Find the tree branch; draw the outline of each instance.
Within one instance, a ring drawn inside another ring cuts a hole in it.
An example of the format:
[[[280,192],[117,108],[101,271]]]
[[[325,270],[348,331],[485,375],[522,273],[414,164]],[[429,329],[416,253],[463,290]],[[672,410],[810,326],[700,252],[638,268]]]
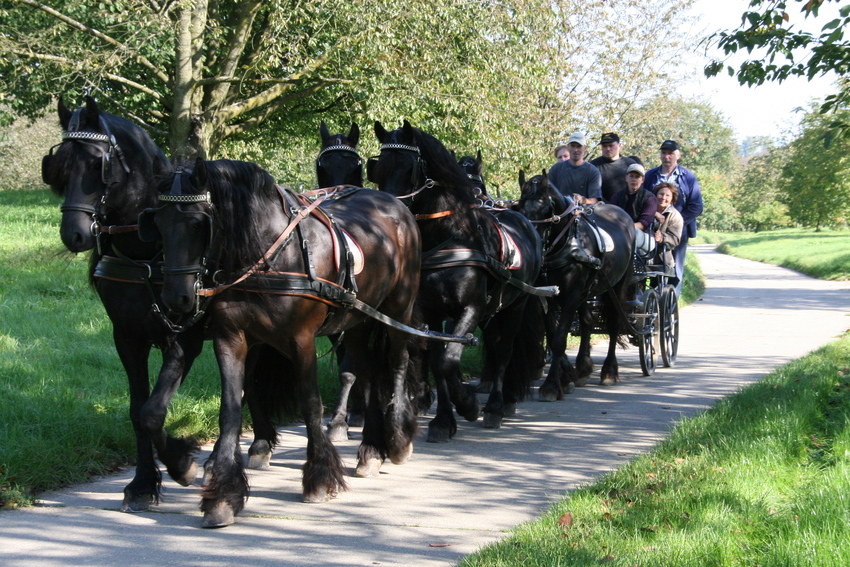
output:
[[[75,60],[64,57],[48,54],[38,53],[30,51],[15,49],[8,50],[14,54],[46,61],[50,61],[64,65],[73,68],[78,66],[80,62]],[[145,93],[161,102],[164,97],[162,94],[134,81],[113,73],[102,71],[101,74],[104,78],[120,83],[124,84]]]
[[[240,134],[255,128],[263,123],[274,113],[293,101],[308,97],[329,85],[330,83],[320,82],[305,89],[286,96],[279,96],[265,106],[260,113],[238,123],[224,126],[222,128],[224,132],[222,139],[233,135]]]
[[[32,0],[13,0],[43,11],[70,26],[78,29],[109,44],[133,54],[133,58],[140,64],[147,68],[159,79],[165,84],[168,84],[168,76],[146,58],[135,51],[128,46],[101,32],[92,28],[65,15],[48,6]]]
[[[262,4],[262,0],[254,0],[249,2],[245,1],[237,3],[238,9],[238,16],[229,39],[225,55],[221,63],[221,73],[225,76],[232,76],[238,66],[241,57],[250,36],[250,32],[257,13]],[[230,87],[230,82],[219,82],[210,93],[210,110],[215,111],[224,106]]]

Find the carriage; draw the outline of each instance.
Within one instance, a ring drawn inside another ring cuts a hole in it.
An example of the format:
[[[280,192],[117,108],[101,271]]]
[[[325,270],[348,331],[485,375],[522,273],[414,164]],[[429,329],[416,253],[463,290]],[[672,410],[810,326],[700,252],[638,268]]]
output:
[[[658,258],[664,258],[663,249],[658,257],[654,249],[649,253],[636,250],[634,254],[634,272],[632,278],[633,296],[625,305],[626,324],[629,330],[629,343],[638,347],[641,369],[645,376],[653,375],[657,366],[657,359],[659,353],[664,367],[671,367],[675,364],[678,347],[679,325],[678,301],[675,286],[669,282],[675,275],[674,267],[658,262]],[[591,315],[591,333],[607,333],[599,296],[587,300]],[[574,321],[570,334],[580,335],[580,325],[578,321]]]

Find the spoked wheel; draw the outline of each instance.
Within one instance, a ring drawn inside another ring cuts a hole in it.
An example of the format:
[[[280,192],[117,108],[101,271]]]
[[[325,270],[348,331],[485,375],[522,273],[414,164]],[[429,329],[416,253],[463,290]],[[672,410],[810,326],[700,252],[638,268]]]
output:
[[[650,288],[644,291],[643,298],[643,303],[641,311],[643,316],[638,319],[638,328],[643,328],[645,334],[638,336],[638,342],[641,368],[645,376],[651,376],[655,373],[658,341],[659,317],[659,302],[658,295],[655,290]],[[639,325],[642,320],[643,324]]]
[[[679,322],[678,301],[674,286],[670,285],[666,285],[662,290],[661,303],[661,320],[660,347],[663,363],[665,367],[671,367],[675,365],[678,347],[679,331]]]

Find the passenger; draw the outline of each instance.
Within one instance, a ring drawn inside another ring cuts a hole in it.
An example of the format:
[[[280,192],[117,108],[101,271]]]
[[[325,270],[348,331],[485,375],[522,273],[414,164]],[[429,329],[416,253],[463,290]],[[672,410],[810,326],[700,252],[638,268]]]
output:
[[[657,199],[653,193],[643,188],[645,173],[644,167],[640,164],[631,164],[627,169],[626,176],[626,189],[620,191],[613,196],[611,203],[618,206],[627,212],[635,223],[635,227],[641,231],[648,232],[654,220],[657,209]]]
[[[655,219],[660,223],[654,234],[655,240],[659,245],[664,244],[666,248],[663,263],[669,268],[675,267],[675,262],[673,250],[680,242],[684,224],[684,220],[679,212],[674,206],[678,198],[678,189],[673,183],[663,182],[656,187],[657,209]]]
[[[635,251],[644,257],[651,257],[656,247],[655,242],[649,234],[657,209],[657,203],[656,196],[651,192],[643,188],[645,170],[641,164],[633,164],[628,167],[626,174],[626,189],[620,191],[613,196],[611,203],[625,210],[634,221],[635,229]]]
[[[676,261],[676,294],[680,295],[684,270],[688,239],[696,236],[697,225],[696,220],[703,211],[703,201],[699,183],[694,173],[678,164],[681,154],[679,143],[673,140],[665,140],[660,147],[661,166],[652,169],[647,172],[644,184],[647,189],[653,190],[662,182],[674,183],[679,191],[675,207],[680,212],[683,219],[683,230],[679,243],[672,253]]]
[[[599,169],[601,176],[601,189],[604,201],[611,203],[614,195],[618,192],[626,189],[626,176],[629,165],[642,164],[641,160],[635,157],[627,157],[620,154],[622,148],[619,135],[614,132],[602,133],[600,144],[602,155],[589,162]]]
[[[589,162],[584,160],[586,152],[586,138],[582,132],[574,132],[569,139],[565,150],[560,147],[556,155],[560,161],[554,164],[548,173],[549,183],[565,196],[569,196],[579,205],[588,205],[593,204],[602,199],[601,184],[601,176],[598,169]],[[568,156],[568,160],[563,160],[562,155],[565,151]]]

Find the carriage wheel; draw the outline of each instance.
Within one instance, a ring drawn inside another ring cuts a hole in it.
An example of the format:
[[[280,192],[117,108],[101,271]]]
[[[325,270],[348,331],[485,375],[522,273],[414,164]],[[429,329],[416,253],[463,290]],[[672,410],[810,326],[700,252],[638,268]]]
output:
[[[662,289],[661,304],[661,331],[660,335],[662,360],[665,367],[671,367],[675,365],[678,347],[679,333],[679,322],[678,301],[674,286],[668,285]]]
[[[638,322],[643,321],[643,328],[646,334],[638,336],[638,342],[641,368],[645,376],[649,376],[653,375],[656,367],[656,361],[658,340],[659,316],[659,305],[658,296],[655,290],[650,288],[645,291],[643,295],[643,304],[641,312],[648,317],[638,319]]]

